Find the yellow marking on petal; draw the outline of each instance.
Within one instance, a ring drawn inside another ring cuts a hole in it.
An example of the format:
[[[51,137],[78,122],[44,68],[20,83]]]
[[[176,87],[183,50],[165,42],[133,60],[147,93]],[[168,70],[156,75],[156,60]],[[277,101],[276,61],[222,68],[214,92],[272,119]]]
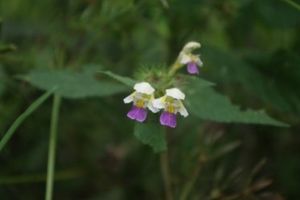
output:
[[[141,99],[137,100],[135,105],[140,108],[143,108],[145,103],[145,101]]]
[[[174,102],[174,98],[169,96],[166,96],[164,100],[165,102],[169,103],[173,103]]]
[[[176,110],[174,106],[173,105],[169,105],[168,107],[167,105],[166,111],[170,113],[175,113],[175,109]]]

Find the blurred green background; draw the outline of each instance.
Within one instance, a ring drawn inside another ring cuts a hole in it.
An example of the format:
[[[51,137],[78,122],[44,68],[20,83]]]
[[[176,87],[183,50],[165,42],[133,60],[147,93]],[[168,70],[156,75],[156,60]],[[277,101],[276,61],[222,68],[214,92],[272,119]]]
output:
[[[0,131],[1,137],[16,118],[43,92],[18,79],[16,75],[25,74],[34,69],[55,68],[67,68],[75,71],[95,65],[129,77],[145,65],[170,65],[176,58],[183,45],[190,40],[201,42],[202,47],[199,51],[204,64],[201,76],[217,84],[217,89],[243,108],[266,109],[271,116],[290,124],[291,128],[276,128],[268,126],[217,123],[204,121],[191,117],[180,122],[180,127],[168,134],[171,171],[173,175],[174,197],[179,197],[182,190],[195,166],[201,165],[199,176],[188,199],[265,199],[269,200],[300,199],[300,137],[298,133],[300,129],[300,67],[300,10],[283,0],[184,0],[150,0],[11,0],[0,2]],[[104,98],[89,98],[77,100],[63,99],[60,115],[54,199],[84,199],[93,200],[144,199],[155,200],[164,198],[164,189],[159,167],[159,156],[153,153],[149,147],[142,144],[133,136],[133,122],[126,119],[127,106],[121,100],[128,94],[120,94]],[[45,190],[45,180],[51,108],[51,101],[48,101],[21,126],[0,155],[0,200],[43,199]],[[218,151],[217,158],[208,159]]]

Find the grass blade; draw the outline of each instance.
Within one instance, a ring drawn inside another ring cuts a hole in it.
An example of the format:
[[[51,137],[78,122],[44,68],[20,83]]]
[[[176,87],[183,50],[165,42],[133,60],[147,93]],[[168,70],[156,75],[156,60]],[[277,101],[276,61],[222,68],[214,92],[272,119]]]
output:
[[[297,3],[291,0],[282,0],[284,1],[288,4],[293,7],[299,11],[300,11],[300,5]]]
[[[51,90],[40,97],[36,100],[20,115],[13,123],[0,141],[0,152],[11,138],[17,129],[22,123],[25,119],[26,119],[37,109],[38,109],[40,105],[46,101],[53,92],[55,90]]]

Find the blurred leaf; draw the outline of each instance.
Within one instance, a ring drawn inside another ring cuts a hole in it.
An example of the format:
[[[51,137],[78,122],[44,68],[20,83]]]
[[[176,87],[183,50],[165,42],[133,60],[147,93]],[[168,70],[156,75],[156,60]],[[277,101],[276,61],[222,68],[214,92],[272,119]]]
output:
[[[100,97],[107,96],[122,92],[128,90],[123,85],[117,84],[112,82],[100,80],[96,80],[93,75],[90,71],[86,72],[78,73],[65,70],[58,70],[54,71],[46,70],[41,71],[39,70],[34,70],[28,74],[20,77],[27,81],[36,87],[44,90],[48,90],[54,87],[58,87],[56,93],[66,98],[82,98],[96,96]]]
[[[296,27],[300,25],[300,12],[296,9],[288,4],[282,1],[276,0],[278,1],[270,0],[266,0],[262,1],[257,2],[259,13],[264,21],[269,25],[272,26],[280,28],[287,28]]]
[[[300,4],[297,3],[291,0],[281,0],[284,1],[290,5],[291,6],[300,11]]]
[[[216,151],[211,157],[214,159],[216,159],[231,152],[237,148],[241,145],[241,142],[239,141],[235,141],[233,142],[232,142],[228,144],[226,144]]]
[[[113,73],[109,71],[104,71],[99,73],[102,73],[122,83],[130,87],[133,87],[136,82],[136,81],[128,77],[121,76]]]
[[[0,43],[0,54],[9,53],[7,52],[15,51],[17,49],[15,45],[11,44],[7,45],[1,45]]]
[[[263,111],[254,111],[250,110],[242,111],[239,107],[232,104],[228,98],[216,92],[213,88],[209,87],[189,87],[187,91],[188,95],[187,102],[189,109],[194,115],[203,119],[215,121],[220,122],[236,122],[258,124],[265,124],[279,126],[287,126],[287,124],[281,122],[271,118]]]
[[[39,182],[44,182],[46,179],[46,174],[26,174],[22,175],[17,175],[13,176],[1,175],[0,178],[0,185],[20,184],[25,184]],[[62,180],[75,179],[83,176],[84,174],[85,173],[81,170],[75,169],[70,169],[68,170],[61,171],[57,171],[56,170],[54,179],[57,181],[58,180]]]
[[[169,8],[169,4],[167,0],[160,0],[162,4],[165,8]]]
[[[114,1],[113,3],[109,0],[105,0],[102,2],[101,13],[100,11],[101,17],[101,18],[105,18],[106,21],[112,21],[119,18],[120,17],[125,16],[123,15],[131,11],[132,12],[134,8],[134,1],[132,0]]]
[[[253,192],[257,192],[261,190],[265,189],[271,185],[272,185],[273,181],[270,179],[264,179],[260,180],[252,184],[251,189]]]
[[[253,176],[253,177],[259,173],[266,164],[267,162],[266,158],[264,158],[259,162],[258,162],[252,170],[251,172],[251,176]]]
[[[154,123],[137,123],[135,126],[134,135],[144,144],[150,145],[156,153],[163,151],[165,151],[167,148],[167,144],[165,138],[164,131],[163,127],[158,124]]]

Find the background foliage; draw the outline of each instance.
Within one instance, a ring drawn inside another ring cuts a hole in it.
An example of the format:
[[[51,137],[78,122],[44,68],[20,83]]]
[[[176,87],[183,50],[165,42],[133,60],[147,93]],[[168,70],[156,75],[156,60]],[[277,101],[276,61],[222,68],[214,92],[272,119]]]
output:
[[[216,83],[215,89],[228,96],[233,103],[240,105],[242,110],[249,107],[256,110],[264,109],[275,118],[290,124],[290,129],[267,126],[219,123],[191,117],[180,120],[179,128],[167,134],[175,197],[179,197],[193,177],[198,177],[188,199],[298,199],[300,183],[299,135],[300,93],[298,87],[300,83],[300,29],[300,11],[284,0],[227,0],[170,0],[167,7],[166,1],[122,0],[69,0],[65,1],[53,0],[11,0],[0,2],[1,31],[0,36],[0,130],[1,138],[13,121],[43,92],[28,84],[30,80],[41,89],[51,89],[59,79],[64,86],[60,91],[67,96],[63,100],[60,114],[55,189],[55,199],[163,199],[163,185],[159,167],[159,157],[148,146],[141,143],[134,137],[133,130],[137,129],[144,134],[143,127],[134,127],[134,123],[124,117],[128,107],[122,103],[122,98],[127,95],[128,88],[107,78],[103,73],[92,74],[105,69],[129,77],[134,73],[137,78],[142,66],[158,66],[171,64],[184,44],[189,40],[201,41],[202,47],[199,52],[205,65],[201,74],[205,79]],[[44,194],[49,125],[51,110],[51,101],[47,101],[23,124],[0,154],[0,199],[42,199]],[[199,96],[190,103],[206,102]],[[159,148],[166,148],[163,142]]]

